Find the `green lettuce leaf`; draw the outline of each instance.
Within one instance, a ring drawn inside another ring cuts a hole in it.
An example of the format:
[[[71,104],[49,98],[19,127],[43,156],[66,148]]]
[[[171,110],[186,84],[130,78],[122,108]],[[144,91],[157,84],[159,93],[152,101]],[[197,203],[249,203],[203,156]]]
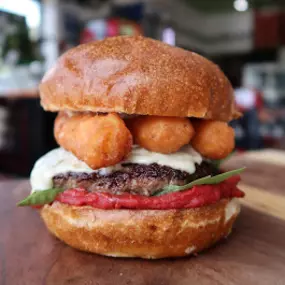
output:
[[[245,168],[242,168],[238,169],[222,173],[215,176],[207,176],[193,181],[187,184],[182,186],[172,185],[168,185],[164,187],[161,191],[155,193],[154,196],[159,196],[170,193],[186,190],[198,185],[204,185],[217,184],[231,177],[239,174],[244,171]]]
[[[58,188],[52,188],[50,189],[49,189],[41,191],[36,191],[31,194],[27,197],[18,203],[17,206],[22,206],[41,205],[48,204],[54,201],[57,195],[62,192],[64,191],[64,189]]]

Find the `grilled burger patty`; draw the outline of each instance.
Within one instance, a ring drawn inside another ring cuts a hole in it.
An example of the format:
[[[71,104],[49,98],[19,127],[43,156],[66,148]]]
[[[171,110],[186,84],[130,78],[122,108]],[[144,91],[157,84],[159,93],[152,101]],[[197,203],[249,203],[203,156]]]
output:
[[[70,172],[62,174],[59,174],[53,177],[53,181],[54,187],[57,187],[66,189],[78,187],[82,187],[91,192],[107,192],[115,194],[129,193],[150,196],[165,186],[170,184],[179,185],[183,185],[199,178],[209,175],[217,174],[216,168],[208,162],[203,161],[200,165],[196,164],[196,171],[192,174],[169,167],[156,164],[145,165],[141,164],[123,164],[123,169],[107,175],[101,175],[95,172],[93,173],[82,173]]]

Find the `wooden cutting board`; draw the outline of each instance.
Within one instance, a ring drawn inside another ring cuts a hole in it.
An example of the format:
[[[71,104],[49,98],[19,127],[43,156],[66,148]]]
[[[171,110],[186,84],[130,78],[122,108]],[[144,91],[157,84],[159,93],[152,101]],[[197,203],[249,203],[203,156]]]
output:
[[[266,155],[266,159],[261,159],[259,154],[241,155],[231,158],[223,167],[228,169],[247,165],[247,170],[243,175],[243,182],[241,186],[247,194],[241,214],[230,237],[213,248],[195,257],[149,261],[137,259],[114,259],[81,252],[67,246],[49,234],[45,228],[37,212],[29,208],[15,208],[16,202],[22,199],[29,191],[28,181],[18,180],[11,180],[0,182],[0,285],[7,285],[75,285],[128,284],[145,285],[194,284],[204,285],[227,284],[257,284],[262,285],[285,284],[285,164],[278,162],[284,153],[277,153],[277,157],[272,159]]]

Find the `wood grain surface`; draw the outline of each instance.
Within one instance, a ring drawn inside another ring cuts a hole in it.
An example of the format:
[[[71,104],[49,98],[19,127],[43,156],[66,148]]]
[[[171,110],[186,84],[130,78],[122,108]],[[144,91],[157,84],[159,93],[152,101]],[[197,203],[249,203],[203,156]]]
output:
[[[242,164],[248,166],[247,170],[243,175],[242,187],[247,194],[241,214],[230,237],[213,248],[195,257],[152,261],[136,259],[114,259],[80,252],[69,247],[50,235],[45,228],[36,210],[29,208],[16,208],[16,202],[23,198],[29,191],[28,181],[18,180],[9,180],[0,182],[0,285],[70,285],[133,284],[140,285],[199,284],[203,285],[228,284],[281,285],[285,284],[285,181],[285,164],[271,164],[267,161],[254,162],[254,159],[240,156],[233,158],[225,164],[223,168],[232,168]]]

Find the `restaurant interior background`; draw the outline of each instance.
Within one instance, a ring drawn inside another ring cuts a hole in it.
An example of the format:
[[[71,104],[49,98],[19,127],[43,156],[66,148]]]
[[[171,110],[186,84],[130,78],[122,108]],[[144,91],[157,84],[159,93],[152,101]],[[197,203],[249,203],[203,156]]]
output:
[[[68,49],[79,44],[118,35],[142,35],[161,40],[169,44],[197,52],[209,58],[218,64],[230,79],[235,89],[236,103],[245,114],[244,118],[231,124],[236,128],[237,145],[239,150],[266,148],[285,149],[285,1],[279,0],[151,0],[140,1],[130,0],[40,0],[0,0],[0,174],[4,176],[19,176],[28,175],[35,160],[56,145],[52,133],[55,114],[44,112],[40,106],[37,88],[38,84],[46,69],[52,65],[58,56]]]

